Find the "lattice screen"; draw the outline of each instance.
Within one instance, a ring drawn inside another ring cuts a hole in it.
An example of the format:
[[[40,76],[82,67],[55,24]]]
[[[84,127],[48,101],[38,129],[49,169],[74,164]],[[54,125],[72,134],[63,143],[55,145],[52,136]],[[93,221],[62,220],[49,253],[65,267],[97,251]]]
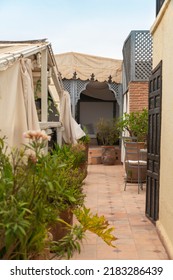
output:
[[[70,93],[71,91],[71,80],[63,80],[63,83],[64,89]]]
[[[124,44],[123,51],[124,70],[125,75],[126,87],[125,89],[122,89],[125,91],[130,81],[136,81],[141,80],[146,81],[150,77],[152,70],[152,38],[150,32],[146,30],[142,31],[132,31],[126,40]]]
[[[121,88],[120,89],[121,85],[122,84],[112,83],[108,83],[109,88],[111,91],[112,89],[115,94],[115,98],[116,98],[119,105],[120,105],[120,100],[121,102],[120,98]]]
[[[80,97],[81,92],[85,90],[86,89],[86,85],[90,82],[88,81],[77,80],[77,95],[76,96],[77,100],[76,101],[81,98]]]
[[[135,78],[138,80],[142,80],[149,79],[147,78],[151,75],[152,67],[152,40],[151,36],[149,32],[145,32],[139,31],[140,32],[135,32]]]
[[[89,81],[75,80],[65,80],[64,78],[63,83],[64,89],[68,91],[71,94],[69,95],[76,94],[74,95],[78,98],[80,98],[80,93],[84,90],[86,89],[86,85],[87,85]]]

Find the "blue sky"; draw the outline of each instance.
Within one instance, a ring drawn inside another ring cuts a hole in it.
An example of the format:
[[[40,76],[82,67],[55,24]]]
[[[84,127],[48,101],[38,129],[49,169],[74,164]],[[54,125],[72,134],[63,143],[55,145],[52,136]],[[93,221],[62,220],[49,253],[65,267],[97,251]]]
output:
[[[1,21],[0,28],[0,40],[23,40],[47,38],[52,45],[55,54],[67,52],[71,51],[112,58],[122,59],[122,50],[123,44],[129,34],[133,30],[149,30],[153,23],[155,18],[155,0],[0,0],[0,17]]]

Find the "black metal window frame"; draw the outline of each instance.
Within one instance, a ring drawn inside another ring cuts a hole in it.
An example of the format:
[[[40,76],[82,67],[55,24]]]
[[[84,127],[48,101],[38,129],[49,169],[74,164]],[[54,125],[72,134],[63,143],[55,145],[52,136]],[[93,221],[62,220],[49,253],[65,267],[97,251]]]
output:
[[[165,1],[166,0],[156,0],[156,17],[159,12],[162,6]]]

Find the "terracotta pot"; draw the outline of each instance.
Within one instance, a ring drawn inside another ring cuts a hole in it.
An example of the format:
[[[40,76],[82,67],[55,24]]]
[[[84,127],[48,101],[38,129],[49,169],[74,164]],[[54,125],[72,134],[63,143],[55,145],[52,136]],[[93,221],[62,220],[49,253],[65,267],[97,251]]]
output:
[[[114,146],[102,146],[102,163],[105,165],[115,165],[116,161],[116,157],[115,148]]]
[[[55,222],[57,223],[52,224],[50,228],[50,233],[52,234],[54,242],[55,241],[57,241],[64,237],[67,233],[68,233],[69,229],[65,224],[60,222]],[[68,209],[64,211],[59,215],[61,219],[62,219],[67,223],[71,225],[73,224],[73,214],[70,207],[69,209],[68,207]]]

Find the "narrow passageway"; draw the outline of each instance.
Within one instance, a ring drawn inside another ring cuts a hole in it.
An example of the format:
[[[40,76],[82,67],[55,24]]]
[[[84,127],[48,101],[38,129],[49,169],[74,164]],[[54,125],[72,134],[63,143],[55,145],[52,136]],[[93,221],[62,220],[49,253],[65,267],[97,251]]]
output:
[[[110,247],[94,234],[87,232],[86,237],[81,248],[81,254],[75,254],[72,259],[77,260],[100,260],[104,259],[117,260],[129,259],[134,260],[167,260],[168,257],[157,233],[156,228],[145,216],[145,187],[138,195],[137,185],[133,184],[129,184],[126,191],[124,191],[124,170],[122,165],[106,166],[102,164],[95,165],[88,165],[88,174],[85,180],[84,190],[86,193],[86,201],[85,205],[94,213],[96,212],[100,215],[104,215],[109,222],[109,224],[115,226],[115,236],[119,239],[115,241],[116,248]]]

